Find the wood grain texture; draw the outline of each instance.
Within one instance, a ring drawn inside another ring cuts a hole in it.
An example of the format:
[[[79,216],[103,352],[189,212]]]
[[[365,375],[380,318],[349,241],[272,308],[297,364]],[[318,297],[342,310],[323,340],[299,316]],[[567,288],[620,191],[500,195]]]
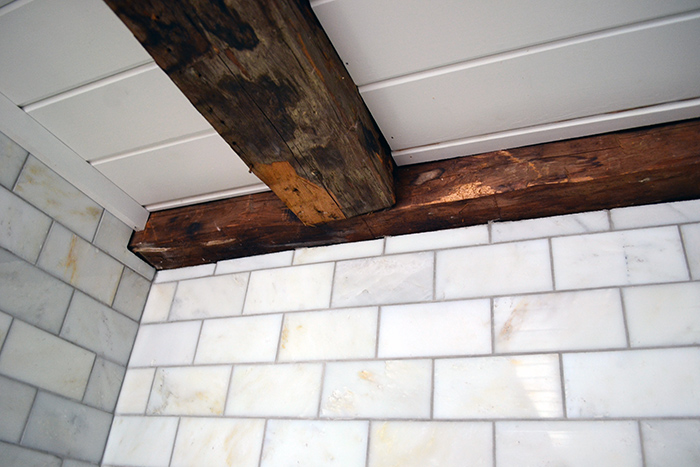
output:
[[[304,225],[271,193],[263,193],[187,207],[152,213],[145,230],[134,234],[129,247],[158,269],[168,269],[303,247],[343,243],[403,234],[473,225],[499,220],[515,220],[661,202],[700,198],[700,119],[683,122],[533,146],[399,168],[396,175],[397,203],[390,209],[313,227]]]
[[[350,217],[388,207],[394,203],[393,162],[387,145],[338,56],[317,21],[307,2],[290,0],[106,0],[110,6],[173,81],[259,178],[305,223],[311,225]]]

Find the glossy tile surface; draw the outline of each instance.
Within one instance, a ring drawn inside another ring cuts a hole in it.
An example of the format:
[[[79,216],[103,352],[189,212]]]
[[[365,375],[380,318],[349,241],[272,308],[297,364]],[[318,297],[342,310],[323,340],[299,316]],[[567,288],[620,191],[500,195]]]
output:
[[[180,281],[172,303],[169,319],[175,320],[205,318],[235,315],[241,313],[248,280],[248,274],[232,274],[228,275]]]
[[[208,366],[206,367],[188,367],[162,368],[156,371],[153,386],[146,411],[150,415],[223,415],[227,388],[232,370],[229,366]]]
[[[650,467],[659,467],[671,465],[676,466],[687,466],[700,465],[700,420],[648,420],[640,422],[642,435],[646,465]]]
[[[275,315],[250,316],[212,320],[208,320],[203,323],[194,364],[221,363],[260,362],[271,362],[275,360],[282,319],[282,315],[274,314]]]
[[[124,417],[116,416],[113,422],[109,439],[104,453],[103,464],[108,465],[136,465],[148,467],[167,466],[171,456],[179,419],[174,417]]]
[[[290,311],[314,309],[327,307],[329,303],[334,265],[333,263],[316,264],[277,269],[255,271],[251,273],[244,309],[244,314],[254,314],[281,311]]]
[[[386,238],[385,254],[401,253],[437,249],[442,249],[483,244],[488,243],[489,238],[488,231],[488,226],[484,225],[430,232],[425,232]]]

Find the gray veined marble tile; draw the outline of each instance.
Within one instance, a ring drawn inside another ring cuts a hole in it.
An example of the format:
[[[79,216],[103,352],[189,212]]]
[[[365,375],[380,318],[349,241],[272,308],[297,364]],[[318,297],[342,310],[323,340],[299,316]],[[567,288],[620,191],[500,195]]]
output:
[[[146,408],[153,383],[156,368],[132,368],[127,370],[123,380],[116,409],[116,414],[145,414]]]
[[[700,465],[700,420],[646,420],[641,422],[642,433],[646,465],[650,467],[681,466],[695,466]]]
[[[205,264],[168,270],[161,270],[156,273],[153,282],[156,283],[171,282],[196,278],[209,276],[213,275],[216,268],[216,264]]]
[[[47,216],[9,191],[0,188],[0,247],[3,247],[33,264],[37,259],[45,238],[51,225],[52,220]]]
[[[123,465],[156,467],[168,465],[172,451],[178,424],[178,417],[124,417],[116,416],[114,420],[102,462],[107,465]]]
[[[58,333],[66,313],[73,291],[71,287],[46,273],[0,248],[0,309],[23,320],[53,333]]]
[[[0,376],[0,414],[2,414],[0,425],[0,440],[8,441],[15,443],[19,442],[33,402],[37,391],[35,388]]]
[[[124,367],[108,361],[101,358],[97,358],[91,374],[83,401],[84,403],[110,413],[114,411],[115,406],[118,397],[125,371]]]
[[[19,177],[14,190],[17,194],[88,241],[92,241],[103,210],[100,206],[37,159],[30,155]]]
[[[73,234],[61,225],[54,223],[38,261],[38,266],[106,304],[112,303],[122,273],[123,265],[84,240]]]
[[[276,356],[282,318],[282,314],[249,316],[220,319],[204,320],[194,364],[273,362]]]
[[[0,442],[0,465],[6,466],[37,467],[61,467],[61,459],[51,455],[11,444]]]
[[[496,222],[492,224],[492,242],[500,242],[566,235],[588,233],[604,231],[610,228],[607,212],[603,211],[591,212],[516,221],[512,222]]]
[[[423,232],[386,238],[386,244],[385,253],[388,254],[427,250],[442,249],[489,243],[488,226],[485,225],[474,226],[452,229],[429,232]]]
[[[93,244],[97,246],[107,253],[139,274],[150,281],[155,276],[155,269],[127,249],[133,230],[109,212],[105,211],[94,238]]]
[[[147,409],[147,415],[222,415],[231,372],[231,366],[207,366],[205,367],[189,367],[161,368],[157,370]]]
[[[294,252],[290,250],[262,255],[238,258],[229,260],[219,261],[216,266],[215,274],[218,275],[257,270],[262,269],[274,268],[291,265]]]
[[[169,282],[160,284],[152,284],[144,308],[141,320],[141,323],[151,323],[167,321],[177,286],[177,282]]]
[[[700,221],[700,200],[692,200],[669,203],[621,208],[611,210],[611,216],[615,229],[625,229],[642,227],[684,223]]]
[[[362,257],[377,256],[382,254],[384,243],[383,239],[372,240],[359,242],[343,243],[334,245],[297,249],[294,253],[294,265],[304,264],[333,261]]]
[[[189,319],[220,317],[238,315],[242,312],[248,281],[248,273],[235,274],[209,277],[179,281],[171,308],[169,317],[170,321]]]
[[[0,171],[0,185],[11,190],[15,182],[27,157],[28,152],[0,131],[0,167],[2,167],[2,171]],[[4,3],[0,1],[0,6]]]
[[[151,285],[150,281],[146,280],[140,275],[128,268],[125,268],[122,275],[115,297],[112,307],[123,314],[138,322],[141,318]]]

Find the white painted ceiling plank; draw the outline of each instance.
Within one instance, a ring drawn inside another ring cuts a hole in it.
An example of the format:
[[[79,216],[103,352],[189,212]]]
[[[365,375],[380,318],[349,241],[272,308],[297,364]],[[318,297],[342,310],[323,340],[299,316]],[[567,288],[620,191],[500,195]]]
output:
[[[269,187],[262,183],[258,184],[211,193],[199,195],[148,205],[145,208],[151,212],[207,202],[241,196],[270,191]]]

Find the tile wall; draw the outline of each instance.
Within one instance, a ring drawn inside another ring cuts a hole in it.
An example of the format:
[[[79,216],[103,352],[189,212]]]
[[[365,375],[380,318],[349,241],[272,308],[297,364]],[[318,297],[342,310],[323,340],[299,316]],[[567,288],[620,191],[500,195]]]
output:
[[[101,461],[119,392],[153,276],[155,271],[125,249],[132,230],[0,132],[0,467],[22,466],[81,467],[96,465]]]
[[[148,299],[125,377],[103,463],[117,466],[460,466],[700,466],[700,200],[479,226],[251,257],[158,273]]]

